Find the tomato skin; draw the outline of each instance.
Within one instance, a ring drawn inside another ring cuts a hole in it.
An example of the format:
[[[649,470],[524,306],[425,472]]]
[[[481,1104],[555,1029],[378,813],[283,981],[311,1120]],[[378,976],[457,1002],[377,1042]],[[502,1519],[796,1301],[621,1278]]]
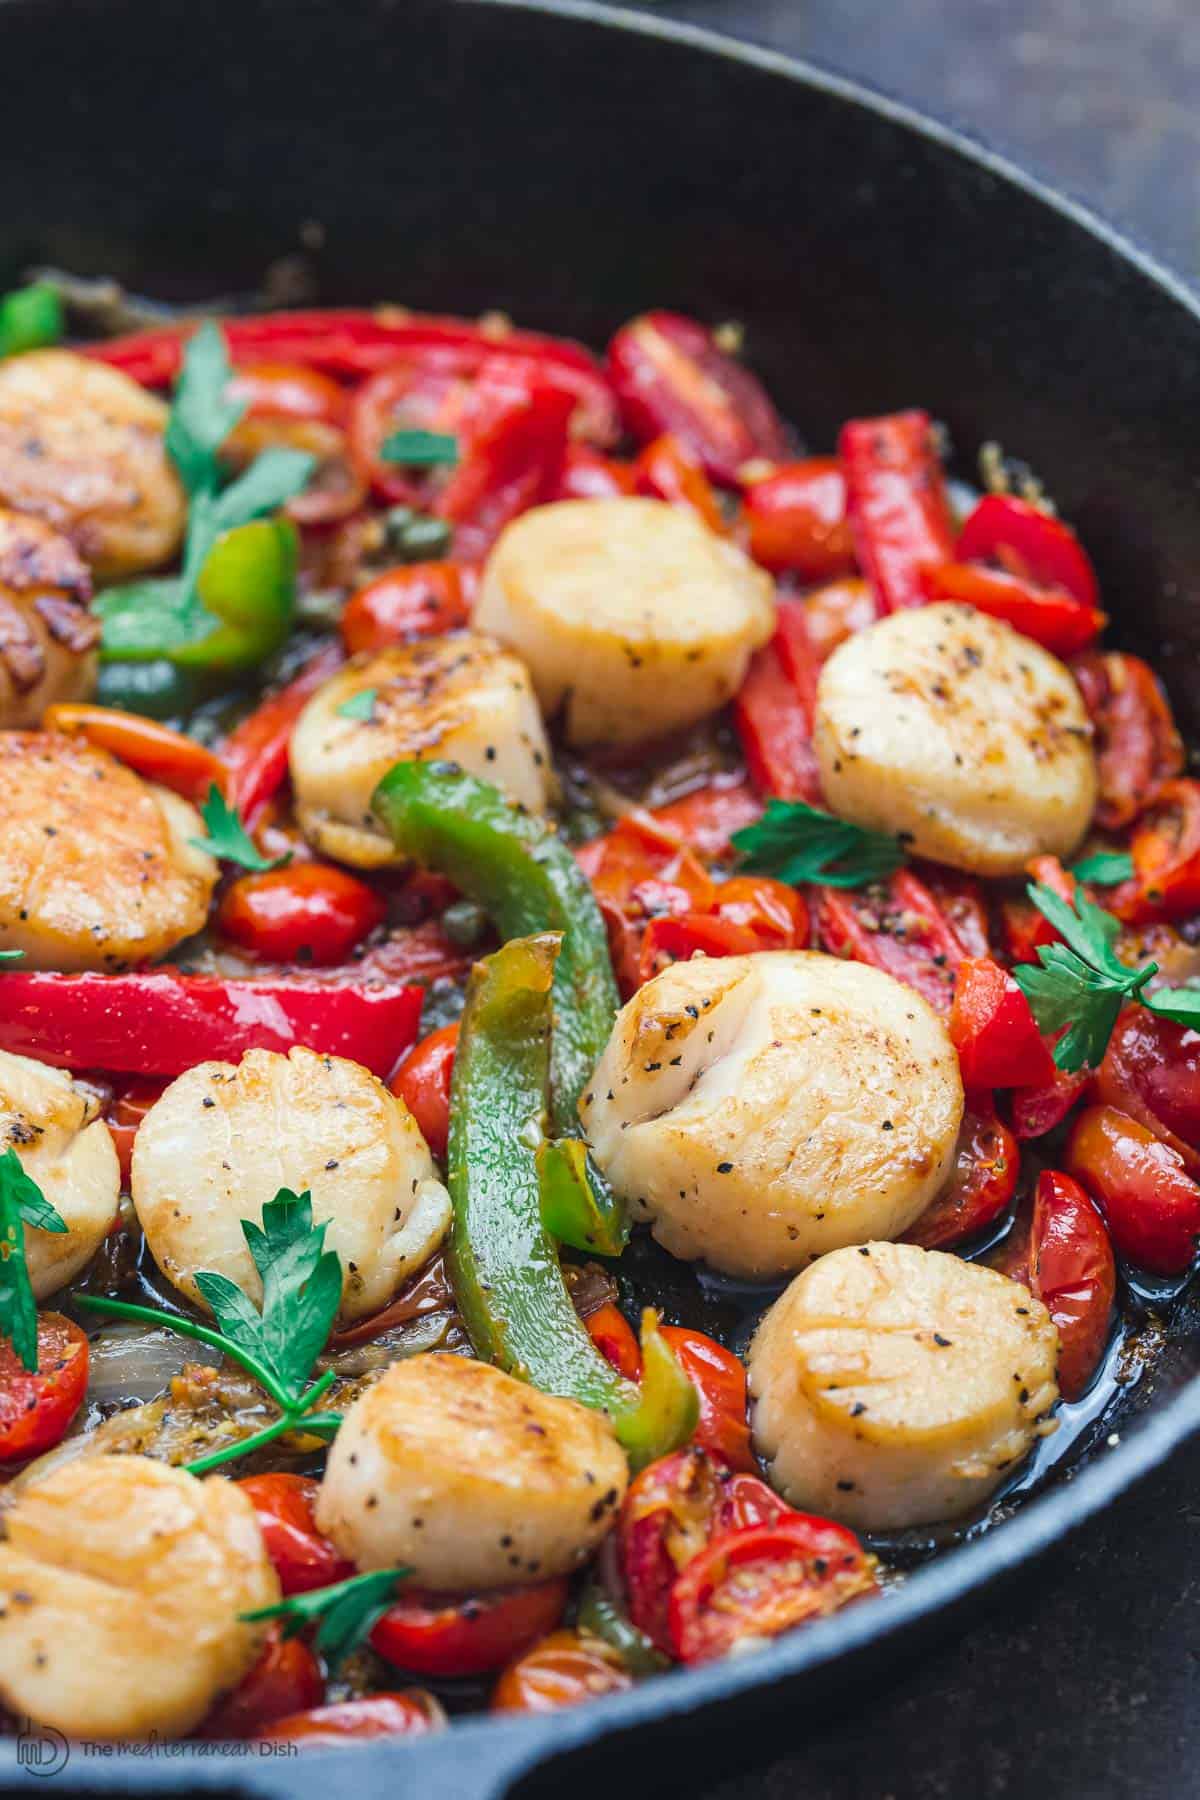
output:
[[[1058,1384],[1064,1399],[1077,1400],[1088,1387],[1101,1359],[1110,1332],[1116,1292],[1116,1265],[1108,1230],[1084,1189],[1068,1175],[1045,1170],[1039,1177],[1035,1192],[1030,1250],[1030,1284],[1033,1294],[1045,1304],[1059,1333]]]
[[[781,462],[785,454],[784,431],[772,403],[754,375],[719,348],[709,328],[682,315],[661,310],[639,316],[616,333],[608,348],[607,367],[625,426],[640,444],[672,432],[717,482],[733,486],[742,465],[759,457]]]
[[[325,1684],[319,1661],[311,1649],[299,1637],[283,1640],[279,1626],[273,1624],[259,1660],[237,1686],[220,1700],[196,1734],[207,1740],[230,1741],[255,1737],[286,1717],[319,1706],[324,1699]]]
[[[491,1700],[492,1712],[542,1715],[631,1688],[633,1679],[616,1652],[600,1639],[570,1629],[553,1632],[507,1668],[498,1681]]]
[[[43,729],[81,735],[95,747],[106,750],[147,779],[160,783],[199,805],[214,784],[223,795],[227,791],[228,769],[220,757],[192,739],[156,721],[118,709],[83,703],[58,703],[45,708]]]
[[[303,364],[263,360],[238,365],[226,389],[226,398],[243,401],[249,417],[283,417],[292,419],[321,421],[334,425],[342,424],[347,408],[347,391],[333,378]]]
[[[814,935],[826,952],[871,964],[915,989],[944,1016],[951,1011],[955,972],[965,956],[964,947],[928,886],[909,869],[901,869],[885,881],[860,890],[815,887]]]
[[[804,949],[809,941],[809,916],[807,904],[797,890],[783,883],[765,876],[735,876],[718,886],[712,910],[714,916],[751,930],[759,938],[761,949]]]
[[[965,562],[993,563],[1009,573],[1048,589],[1061,588],[1085,608],[1098,608],[1099,592],[1094,570],[1076,535],[1067,525],[1026,501],[1012,496],[988,495],[980,501],[964,523],[958,545],[958,556]]]
[[[1167,1276],[1184,1273],[1192,1264],[1200,1237],[1200,1187],[1187,1173],[1181,1156],[1140,1123],[1108,1105],[1086,1109],[1075,1122],[1068,1144],[1065,1166],[1101,1207],[1113,1244],[1120,1255],[1150,1272]]]
[[[329,1586],[354,1574],[354,1567],[318,1529],[313,1515],[320,1484],[312,1478],[279,1471],[240,1479],[237,1483],[254,1507],[266,1550],[277,1572],[283,1594],[287,1596]]]
[[[105,1120],[117,1151],[123,1185],[128,1188],[133,1145],[136,1134],[146,1114],[161,1096],[167,1084],[166,1080],[158,1080],[149,1077],[133,1081],[111,1101],[106,1111]]]
[[[852,532],[845,512],[846,494],[844,473],[837,458],[823,456],[786,464],[745,486],[744,511],[751,557],[774,574],[793,573],[810,582],[831,581],[854,572],[856,564]]]
[[[1094,1087],[1096,1101],[1126,1113],[1176,1150],[1191,1175],[1200,1175],[1200,1035],[1193,1028],[1156,1016],[1141,1006],[1128,1007],[1121,1015],[1112,1033]]]
[[[469,622],[470,611],[466,601],[460,566],[451,562],[427,562],[391,569],[353,595],[342,616],[340,629],[348,654],[367,652],[458,629]]]
[[[1129,849],[1135,867],[1132,882],[1123,883],[1109,899],[1110,909],[1125,921],[1136,923],[1163,922],[1187,917],[1200,909],[1200,782],[1183,778],[1163,782],[1136,824]]]
[[[642,1358],[637,1338],[624,1315],[614,1303],[607,1302],[588,1315],[584,1321],[589,1336],[608,1362],[630,1381],[640,1381],[642,1373]]]
[[[1095,728],[1099,796],[1095,822],[1105,829],[1117,829],[1128,824],[1159,795],[1166,783],[1183,772],[1184,750],[1164,690],[1156,675],[1142,659],[1122,652],[1092,653],[1075,658],[1070,665]]]
[[[584,444],[572,443],[566,449],[556,499],[587,499],[621,497],[631,495],[635,486],[634,464],[605,456]]]
[[[637,985],[641,986],[674,961],[688,960],[698,952],[717,957],[753,954],[763,948],[758,934],[749,928],[712,914],[690,912],[677,916],[656,918],[651,921],[643,937],[637,972]]]
[[[225,891],[216,912],[216,926],[223,936],[253,954],[275,962],[301,961],[320,966],[340,963],[384,919],[385,904],[370,886],[337,867],[312,861],[239,877]]]
[[[654,819],[689,845],[701,856],[713,859],[727,859],[732,855],[731,834],[762,817],[762,804],[747,781],[708,786],[654,811]]]
[[[678,1359],[684,1372],[694,1384],[700,1397],[700,1416],[692,1441],[730,1469],[754,1475],[757,1467],[751,1449],[746,1370],[739,1358],[704,1333],[683,1327],[663,1326],[662,1335]]]
[[[810,640],[819,662],[823,663],[843,641],[876,621],[878,614],[875,597],[869,582],[859,576],[848,576],[828,583],[804,595],[802,603]]]
[[[1011,1205],[1019,1172],[1019,1149],[1014,1135],[992,1114],[977,1107],[968,1106],[960,1129],[954,1171],[947,1186],[900,1239],[927,1249],[945,1249],[974,1237],[996,1221]]]
[[[873,1562],[852,1532],[827,1520],[793,1512],[773,1525],[756,1525],[719,1534],[680,1574],[671,1593],[669,1614],[672,1649],[677,1659],[689,1665],[710,1661],[729,1652],[742,1637],[772,1636],[878,1591]]]
[[[958,1054],[964,1087],[969,1091],[1035,1085],[1052,1080],[1056,1067],[1039,1031],[1028,1002],[1012,975],[989,957],[966,959],[959,967],[949,1021],[950,1036]]]
[[[333,1747],[350,1740],[420,1736],[442,1729],[445,1721],[440,1707],[431,1696],[414,1689],[407,1692],[378,1692],[367,1697],[317,1707],[281,1718],[256,1735],[261,1740],[298,1742],[310,1748]]]
[[[641,451],[634,464],[635,491],[692,511],[706,527],[716,535],[726,535],[727,525],[715,493],[698,458],[675,436],[668,432],[656,438]]]
[[[1062,1122],[1088,1086],[1091,1079],[1090,1070],[1069,1073],[1056,1068],[1051,1079],[1042,1084],[1012,1089],[1010,1119],[1014,1134],[1019,1141],[1033,1140],[1046,1134]]]
[[[410,1672],[431,1677],[453,1678],[479,1675],[501,1667],[559,1624],[566,1607],[569,1590],[567,1579],[559,1578],[531,1586],[466,1597],[409,1593],[386,1611],[373,1630],[369,1642],[387,1661]]]
[[[1061,588],[1044,588],[1015,574],[963,561],[948,562],[924,573],[924,590],[931,600],[964,603],[1006,624],[1059,657],[1073,656],[1091,646],[1107,624],[1106,615]]]
[[[0,1463],[28,1459],[49,1450],[62,1440],[86,1393],[89,1368],[88,1340],[82,1329],[58,1312],[40,1311],[37,1324],[38,1371],[26,1371],[8,1338],[0,1339]]]
[[[418,1125],[434,1157],[441,1161],[445,1160],[450,1118],[450,1088],[459,1027],[456,1021],[432,1033],[415,1045],[402,1060],[390,1082],[391,1091],[407,1105]]]

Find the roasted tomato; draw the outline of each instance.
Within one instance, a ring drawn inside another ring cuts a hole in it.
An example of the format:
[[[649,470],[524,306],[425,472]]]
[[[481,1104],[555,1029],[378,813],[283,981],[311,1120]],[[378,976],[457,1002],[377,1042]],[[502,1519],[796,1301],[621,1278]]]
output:
[[[699,1449],[688,1449],[651,1463],[632,1482],[624,1500],[618,1527],[619,1547],[631,1621],[665,1654],[672,1654],[668,1619],[670,1593],[677,1575],[707,1543],[724,1498],[719,1471],[713,1461]]]
[[[901,1239],[928,1249],[946,1249],[975,1237],[998,1220],[1012,1202],[1019,1170],[1019,1151],[1014,1135],[992,1114],[968,1107],[961,1125],[953,1175],[946,1187]]]
[[[642,1372],[642,1360],[638,1340],[624,1315],[614,1303],[607,1302],[588,1314],[584,1321],[590,1337],[607,1361],[629,1380],[640,1381]]]
[[[809,917],[807,905],[797,890],[781,882],[762,876],[735,876],[718,887],[712,909],[714,916],[750,930],[760,939],[759,948],[766,950],[801,949],[806,947],[809,939]]]
[[[371,1645],[391,1664],[419,1675],[445,1678],[474,1676],[499,1668],[554,1628],[564,1615],[568,1596],[567,1580],[555,1579],[527,1587],[463,1597],[409,1593],[386,1611],[371,1633]]]
[[[965,959],[959,967],[949,1022],[950,1035],[958,1053],[964,1086],[969,1091],[1037,1085],[1052,1080],[1056,1069],[1035,1022],[1029,1003],[1013,976],[988,957]]]
[[[756,1525],[719,1534],[686,1568],[673,1587],[668,1612],[673,1655],[688,1664],[710,1661],[729,1652],[742,1639],[771,1637],[878,1591],[874,1558],[868,1555],[852,1532],[827,1520],[793,1512],[771,1525]]]
[[[887,881],[856,891],[823,887],[814,890],[817,900],[814,923],[816,937],[827,952],[870,964],[913,988],[942,1014],[950,1012],[956,973],[965,951],[951,924],[926,884],[908,870],[900,870]]]
[[[280,1720],[318,1706],[324,1698],[325,1684],[320,1664],[313,1652],[299,1637],[284,1640],[278,1625],[271,1627],[266,1644],[257,1662],[234,1690],[224,1697],[205,1721],[198,1735],[210,1740],[229,1741],[255,1737]]]
[[[1164,781],[1136,824],[1130,846],[1134,870],[1132,881],[1121,885],[1110,898],[1110,908],[1125,920],[1137,924],[1188,918],[1200,909],[1200,783],[1190,779]]]
[[[321,1706],[280,1718],[257,1736],[270,1741],[294,1741],[310,1748],[332,1747],[350,1740],[419,1736],[442,1729],[446,1718],[434,1697],[418,1689],[399,1692],[378,1692],[367,1697]]]
[[[664,1326],[661,1332],[700,1396],[700,1418],[692,1441],[729,1468],[752,1473],[756,1467],[750,1445],[746,1373],[740,1359],[704,1333],[682,1327]]]
[[[147,1113],[160,1097],[167,1083],[164,1079],[145,1078],[135,1080],[110,1102],[105,1116],[119,1159],[123,1185],[128,1188],[132,1151],[137,1131]]]
[[[370,886],[338,867],[313,861],[243,876],[228,886],[217,909],[216,924],[221,934],[244,949],[269,961],[329,965],[340,963],[384,919],[384,903]]]
[[[224,794],[229,776],[223,759],[194,740],[151,719],[105,706],[77,703],[59,703],[47,707],[42,721],[45,729],[83,736],[93,745],[108,751],[144,777],[167,787],[198,804],[205,800],[213,785]]]
[[[444,1161],[448,1141],[451,1081],[459,1027],[455,1021],[430,1034],[411,1049],[402,1060],[390,1083],[392,1092],[405,1102],[420,1128],[433,1155]]]
[[[343,422],[347,406],[347,391],[331,377],[301,364],[262,361],[242,363],[238,366],[226,390],[228,398],[243,401],[248,417],[279,417],[323,421],[336,426]]]
[[[1128,1007],[1117,1021],[1096,1079],[1096,1098],[1104,1105],[1120,1109],[1169,1143],[1181,1156],[1191,1175],[1200,1174],[1200,1035],[1192,1027],[1162,1018],[1139,1006]]]
[[[496,1685],[491,1702],[492,1711],[545,1714],[630,1688],[634,1680],[617,1653],[599,1638],[569,1629],[552,1633],[506,1669]]]
[[[57,1312],[39,1312],[37,1332],[38,1370],[27,1371],[8,1338],[0,1340],[0,1461],[9,1462],[36,1456],[59,1444],[84,1397],[88,1383],[89,1357],[87,1337],[79,1327]]]
[[[583,444],[573,442],[568,447],[564,458],[557,499],[589,499],[627,496],[634,492],[635,473],[633,464],[607,457]]]
[[[1029,1270],[1031,1291],[1047,1308],[1059,1334],[1058,1386],[1067,1401],[1079,1398],[1091,1382],[1103,1354],[1110,1332],[1116,1289],[1116,1266],[1108,1230],[1090,1199],[1078,1182],[1060,1172],[1046,1171],[1040,1174],[1035,1192],[1030,1243]]]
[[[1019,1142],[1036,1139],[1048,1133],[1063,1121],[1086,1089],[1091,1078],[1089,1071],[1068,1072],[1056,1069],[1046,1082],[1012,1089],[1010,1104],[1010,1116],[1013,1132]]]
[[[665,432],[641,451],[634,464],[635,492],[657,498],[692,511],[708,529],[718,535],[724,535],[728,527],[719,502],[698,456],[676,436]]]
[[[354,1568],[316,1527],[313,1510],[320,1486],[313,1478],[281,1472],[245,1477],[238,1483],[254,1506],[267,1553],[275,1567],[284,1596],[329,1586],[354,1574]]]
[[[843,641],[874,622],[878,616],[875,595],[869,583],[863,577],[847,577],[828,583],[804,595],[802,604],[811,643],[818,659],[823,663]]]
[[[853,573],[856,563],[852,533],[846,514],[845,480],[838,458],[812,458],[783,465],[747,484],[744,497],[744,517],[753,559],[774,573],[793,573],[810,582],[825,582]],[[867,619],[875,617],[873,602]]]
[[[450,562],[428,562],[393,568],[359,591],[348,602],[339,624],[344,642],[350,654],[374,650],[428,636],[435,636],[467,625],[470,615],[460,565]]]
[[[1183,771],[1184,752],[1164,690],[1150,667],[1138,657],[1118,652],[1084,654],[1071,665],[1095,728],[1099,794],[1095,821],[1104,829],[1116,829],[1128,824],[1160,794],[1165,784]]]
[[[1200,1186],[1188,1175],[1181,1155],[1136,1120],[1108,1105],[1087,1108],[1075,1122],[1067,1149],[1066,1166],[1100,1205],[1116,1250],[1129,1261],[1156,1274],[1177,1275],[1191,1267],[1200,1238]]]
[[[1098,604],[1098,586],[1093,568],[1075,533],[1065,523],[1028,502],[1012,496],[989,495],[979,502],[963,525],[956,550],[963,561],[989,564],[1048,590],[1062,589],[1084,607],[1095,608]]]

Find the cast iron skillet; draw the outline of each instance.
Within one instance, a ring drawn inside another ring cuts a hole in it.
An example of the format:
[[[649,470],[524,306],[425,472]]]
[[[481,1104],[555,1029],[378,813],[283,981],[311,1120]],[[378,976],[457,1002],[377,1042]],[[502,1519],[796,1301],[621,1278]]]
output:
[[[1120,636],[1154,656],[1193,735],[1200,726],[1200,516],[1195,487],[1194,423],[1200,399],[1200,309],[1172,278],[1082,212],[946,130],[837,78],[685,28],[592,7],[503,0],[0,0],[5,177],[0,194],[0,282],[34,260],[121,278],[140,290],[188,300],[253,288],[266,263],[325,233],[312,259],[320,301],[393,299],[459,312],[501,306],[522,321],[596,342],[646,304],[745,321],[752,362],[813,445],[828,445],[844,416],[920,403],[944,421],[965,451],[993,436],[1041,470],[1095,557]],[[942,1629],[985,1588],[1051,1547],[1200,1428],[1200,1354],[1182,1319],[1153,1376],[1115,1404],[1090,1461],[982,1537],[939,1559],[886,1599],[796,1633],[763,1654],[661,1679],[591,1708],[541,1721],[465,1721],[439,1739],[279,1761],[72,1757],[54,1791],[328,1793],[487,1800],[540,1766],[527,1791],[576,1786],[618,1754],[615,1779],[647,1792],[644,1738],[693,1740],[703,1724],[743,1730],[755,1711],[785,1712],[802,1738],[804,1709]],[[4,1741],[0,1779],[15,1777],[20,1749]]]

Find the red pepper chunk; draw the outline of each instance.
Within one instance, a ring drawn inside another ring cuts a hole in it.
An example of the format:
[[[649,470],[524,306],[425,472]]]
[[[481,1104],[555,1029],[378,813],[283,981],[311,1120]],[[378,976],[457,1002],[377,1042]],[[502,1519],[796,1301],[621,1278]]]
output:
[[[734,718],[752,781],[759,792],[777,798],[821,804],[820,775],[813,743],[816,685],[820,665],[809,636],[802,600],[782,600],[777,609],[776,635],[756,654],[734,704]]]
[[[1035,1085],[1053,1080],[1056,1067],[1038,1029],[1027,1000],[1011,974],[989,958],[972,958],[961,963],[950,1015],[949,1033],[958,1053],[964,1086],[970,1091]]]
[[[320,978],[228,979],[180,975],[161,970],[121,975],[10,972],[0,975],[0,1048],[69,1069],[99,1066],[122,1073],[177,1075],[205,1060],[238,1061],[249,1048],[285,1051],[297,1045],[362,1063],[383,1079],[415,1037],[423,998],[422,988],[379,980],[352,987],[323,983]]]
[[[340,668],[345,658],[340,648],[331,644],[318,652],[289,684],[268,698],[233,730],[222,747],[222,759],[229,773],[229,799],[251,828],[284,782],[288,771],[288,749],[295,724],[311,696]]]
[[[872,582],[881,614],[925,603],[924,572],[953,560],[955,550],[953,526],[930,419],[924,412],[912,411],[880,418],[850,421],[841,430],[838,448],[846,483],[847,507],[860,567]]]
[[[930,600],[960,602],[1003,622],[1059,657],[1069,657],[1086,649],[1100,635],[1107,622],[1106,615],[1060,588],[1044,589],[1015,574],[957,560],[926,571],[924,578],[925,592]]]
[[[958,556],[966,562],[992,565],[1043,590],[1062,590],[1082,607],[1094,611],[1099,607],[1099,590],[1094,570],[1075,533],[1065,523],[1029,502],[1010,495],[988,495],[980,501],[964,523],[958,545]]]
[[[1116,1289],[1116,1265],[1108,1230],[1084,1189],[1070,1175],[1045,1170],[1038,1178],[1034,1201],[1029,1267],[1031,1292],[1046,1306],[1059,1335],[1058,1384],[1065,1400],[1078,1399],[1092,1380],[1110,1332]]]
[[[752,1453],[748,1420],[747,1378],[745,1368],[738,1357],[704,1333],[683,1327],[664,1326],[661,1332],[685,1372],[696,1388],[700,1399],[700,1418],[692,1441],[727,1468],[753,1475],[757,1467]]]
[[[822,887],[815,889],[814,936],[827,952],[872,965],[913,988],[942,1014],[950,1012],[956,971],[966,955],[960,939],[926,884],[910,871],[903,868],[884,882],[857,891]]]

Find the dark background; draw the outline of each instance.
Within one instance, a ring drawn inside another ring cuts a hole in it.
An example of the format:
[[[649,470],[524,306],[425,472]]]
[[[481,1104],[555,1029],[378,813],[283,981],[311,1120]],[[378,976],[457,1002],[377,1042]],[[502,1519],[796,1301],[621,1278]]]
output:
[[[781,1719],[758,1732],[697,1748],[697,1769],[666,1771],[639,1792],[686,1792],[691,1800],[957,1800],[1011,1795],[1012,1800],[1174,1800],[1200,1792],[1200,1444],[1083,1532],[972,1627],[914,1667],[866,1691],[856,1691],[820,1726]],[[815,59],[953,122],[1089,204],[1193,281],[1200,271],[1200,7],[1195,0],[701,0],[674,5],[661,0],[653,11]]]

